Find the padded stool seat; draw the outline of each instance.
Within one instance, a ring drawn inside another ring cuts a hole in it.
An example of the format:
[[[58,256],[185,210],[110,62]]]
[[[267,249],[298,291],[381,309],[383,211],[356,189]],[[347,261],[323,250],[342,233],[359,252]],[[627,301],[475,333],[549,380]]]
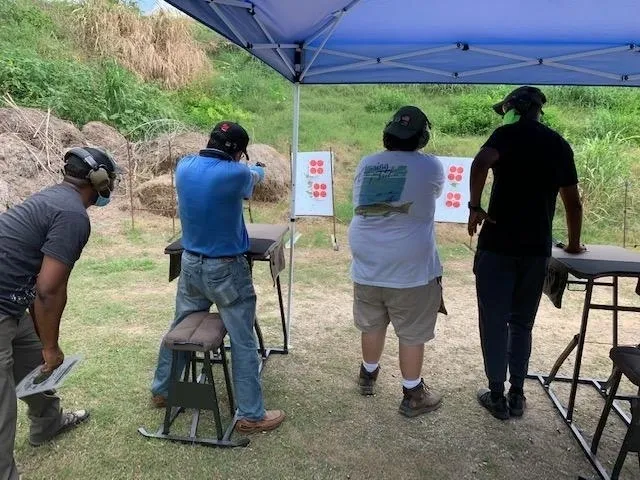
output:
[[[156,433],[152,433],[143,428],[138,429],[143,436],[187,443],[194,443],[222,447],[246,446],[250,441],[246,438],[231,438],[237,419],[236,410],[231,381],[225,350],[224,341],[227,332],[219,314],[206,311],[200,311],[189,314],[162,338],[164,346],[172,351],[172,360],[169,389],[166,401],[164,423]],[[220,364],[223,370],[229,408],[230,420],[225,432],[218,402],[218,395],[212,369],[213,364]],[[216,438],[198,436],[198,428],[201,410],[213,411],[216,433]],[[171,427],[178,416],[187,409],[194,409],[189,435],[178,435],[171,433]],[[186,362],[183,374],[180,360],[181,356]],[[201,375],[197,375],[197,366],[202,363]]]
[[[184,318],[175,328],[166,334],[163,341],[165,346],[172,350],[206,352],[217,350],[222,344],[227,332],[221,319],[218,313],[211,313],[202,311],[193,313]]]
[[[614,364],[631,382],[640,387],[640,349],[636,347],[626,346],[619,346],[611,349],[610,356]]]

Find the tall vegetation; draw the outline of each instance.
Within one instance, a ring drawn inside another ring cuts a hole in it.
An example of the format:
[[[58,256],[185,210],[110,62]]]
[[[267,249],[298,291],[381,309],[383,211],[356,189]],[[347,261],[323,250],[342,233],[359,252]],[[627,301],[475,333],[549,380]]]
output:
[[[143,17],[130,3],[114,0],[0,0],[0,94],[8,93],[21,105],[51,109],[55,114],[81,125],[91,120],[104,121],[135,137],[141,130],[135,126],[163,118],[179,121],[193,129],[206,130],[223,118],[239,121],[247,126],[253,139],[288,151],[291,125],[291,90],[287,82],[269,68],[195,22],[163,13]],[[442,155],[473,156],[491,130],[499,125],[500,119],[489,107],[513,87],[505,86],[434,85],[374,86],[305,86],[302,95],[301,149],[333,148],[338,154],[338,175],[349,177],[359,156],[381,148],[381,129],[393,111],[405,103],[423,107],[435,127],[428,149]],[[640,185],[640,90],[625,88],[543,87],[549,101],[543,121],[567,137],[574,149],[591,233],[619,239],[624,205],[625,182],[629,180],[628,218],[639,225]],[[338,181],[337,204],[343,220],[348,221],[351,210],[347,181]],[[640,243],[640,224],[637,236]]]
[[[146,81],[156,81],[167,88],[176,88],[185,86],[210,71],[210,64],[204,50],[192,36],[194,22],[184,17],[179,17],[162,10],[150,16],[143,16],[135,9],[123,3],[116,3],[105,0],[87,0],[77,8],[73,10],[70,24],[75,34],[75,39],[84,51],[102,58],[114,58],[122,65]]]

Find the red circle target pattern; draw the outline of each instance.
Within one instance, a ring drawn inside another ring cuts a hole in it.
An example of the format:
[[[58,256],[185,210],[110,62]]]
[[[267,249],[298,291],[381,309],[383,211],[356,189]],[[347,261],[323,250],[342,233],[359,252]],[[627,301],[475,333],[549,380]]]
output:
[[[313,186],[312,196],[315,198],[326,198],[327,194],[327,184],[325,183],[314,183]]]
[[[445,206],[448,208],[460,208],[461,204],[462,196],[462,194],[458,192],[447,192],[445,199]]]

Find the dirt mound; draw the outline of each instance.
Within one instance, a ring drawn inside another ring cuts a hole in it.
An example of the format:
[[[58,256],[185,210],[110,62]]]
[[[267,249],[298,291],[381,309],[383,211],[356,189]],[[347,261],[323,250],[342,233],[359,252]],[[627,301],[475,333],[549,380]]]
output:
[[[43,188],[54,183],[57,179],[52,170],[62,167],[60,163],[51,159],[51,167],[47,162],[46,155],[26,142],[16,133],[0,133],[0,178],[2,182],[0,186],[0,212],[24,200],[29,196]]]
[[[26,142],[40,150],[53,150],[56,154],[55,150],[84,145],[85,140],[83,134],[71,123],[60,119],[43,111],[31,108],[0,108],[0,133],[10,132],[16,134]]]
[[[168,173],[174,166],[177,160],[186,155],[192,153],[196,153],[200,150],[206,147],[208,139],[206,135],[196,132],[187,132],[179,134],[168,134],[162,135],[155,139],[138,145],[135,149],[134,156],[136,163],[138,176],[149,178]]]
[[[142,184],[135,190],[135,195],[142,205],[142,208],[156,214],[169,217],[173,217],[176,213],[174,209],[176,202],[174,197],[175,193],[175,189],[172,185],[170,174],[164,174]]]
[[[257,201],[272,202],[277,202],[288,196],[290,188],[290,164],[288,158],[284,156],[269,145],[261,144],[255,144],[248,147],[248,153],[252,164],[259,161],[265,164],[265,176],[264,181],[257,185],[252,198]]]
[[[9,186],[4,180],[0,179],[0,213],[10,208],[13,204],[13,202],[10,191]]]
[[[83,126],[81,132],[85,137],[87,145],[105,149],[114,156],[119,163],[122,163],[120,158],[126,153],[127,142],[126,138],[122,135],[114,128],[101,122],[90,122]]]

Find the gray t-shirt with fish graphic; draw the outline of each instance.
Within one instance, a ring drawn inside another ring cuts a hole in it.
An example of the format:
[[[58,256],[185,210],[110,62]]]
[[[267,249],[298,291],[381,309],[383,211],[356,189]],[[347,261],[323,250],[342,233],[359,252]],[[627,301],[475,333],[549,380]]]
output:
[[[443,167],[437,157],[419,152],[383,151],[362,159],[356,170],[353,188],[354,217],[349,228],[349,240],[352,252],[351,276],[353,281],[360,284],[393,288],[409,288],[425,285],[442,274],[442,267],[437,252],[434,225],[434,217],[437,199],[442,193],[445,180]]]

